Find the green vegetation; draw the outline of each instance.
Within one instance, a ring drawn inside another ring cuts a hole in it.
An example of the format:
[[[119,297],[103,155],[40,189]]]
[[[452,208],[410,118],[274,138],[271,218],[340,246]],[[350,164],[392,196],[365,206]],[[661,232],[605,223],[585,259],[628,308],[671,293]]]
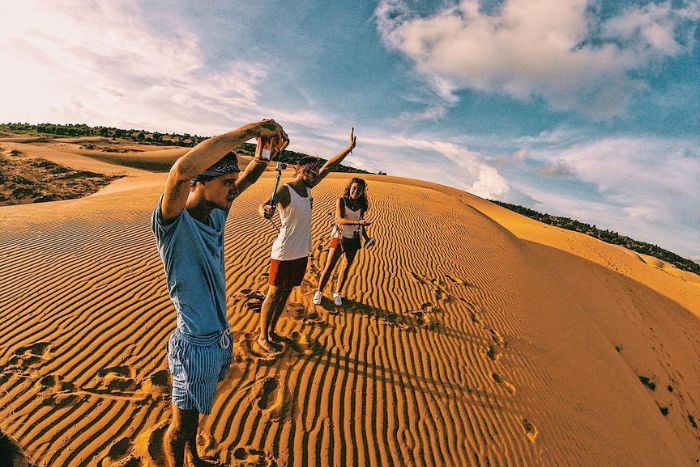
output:
[[[586,234],[610,244],[620,245],[633,251],[655,257],[662,260],[670,263],[683,270],[693,272],[700,275],[700,265],[690,260],[684,258],[674,253],[659,247],[657,245],[635,240],[631,238],[606,229],[599,229],[595,226],[565,217],[544,214],[522,206],[510,204],[494,200],[489,200],[494,203],[525,216],[553,226]]]
[[[6,123],[0,125],[0,133],[5,132],[15,134],[42,136],[51,135],[66,137],[80,137],[97,136],[106,138],[130,140],[139,144],[145,144],[161,146],[168,146],[191,147],[208,138],[208,136],[191,135],[187,133],[182,134],[153,132],[133,129],[126,130],[113,127],[106,127],[100,126],[92,127],[85,124],[60,124],[42,123],[34,125],[27,123]],[[280,158],[281,161],[290,164],[294,164],[307,155],[293,151],[285,150]],[[246,143],[235,151],[239,154],[253,156],[255,149],[255,144]],[[335,172],[372,173],[363,170],[340,164],[335,168]],[[325,162],[327,159],[319,158]]]

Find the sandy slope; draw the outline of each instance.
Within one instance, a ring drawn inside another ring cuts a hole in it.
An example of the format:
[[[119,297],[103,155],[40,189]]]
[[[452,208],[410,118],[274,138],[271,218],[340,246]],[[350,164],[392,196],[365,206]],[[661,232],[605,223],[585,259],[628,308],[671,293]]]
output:
[[[275,360],[260,358],[250,346],[259,317],[252,309],[265,289],[269,250],[275,231],[253,213],[258,202],[272,190],[273,174],[268,173],[235,203],[227,224],[226,261],[229,290],[229,317],[235,336],[235,363],[219,389],[213,413],[204,420],[200,442],[205,454],[228,463],[264,461],[293,465],[419,465],[512,464],[547,465],[694,465],[700,457],[700,407],[695,399],[700,392],[700,289],[698,278],[598,240],[540,224],[457,190],[391,177],[369,176],[374,234],[380,243],[373,252],[361,252],[348,285],[347,304],[339,315],[329,315],[330,301],[314,308],[311,298],[330,233],[333,202],[349,176],[333,175],[314,191],[314,256],[304,284],[292,297],[280,327],[289,338],[287,353]],[[78,200],[0,208],[0,402],[1,428],[41,465],[108,465],[114,461],[159,464],[159,442],[169,411],[165,343],[175,324],[148,219],[166,176],[111,165],[131,176],[94,195]],[[78,155],[51,154],[66,164],[104,164]],[[653,391],[640,382],[639,376],[648,377]]]

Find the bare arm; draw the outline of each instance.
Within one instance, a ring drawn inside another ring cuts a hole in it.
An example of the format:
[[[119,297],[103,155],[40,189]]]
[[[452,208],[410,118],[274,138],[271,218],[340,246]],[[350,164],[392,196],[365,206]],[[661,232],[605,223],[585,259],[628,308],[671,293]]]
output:
[[[336,223],[340,225],[353,225],[366,226],[372,223],[362,219],[358,220],[353,220],[345,217],[344,201],[342,197],[338,199],[336,205]]]
[[[369,241],[370,239],[366,231],[366,226],[370,225],[370,222],[366,222],[361,228],[360,230],[362,235],[365,240],[365,241]],[[364,216],[365,212],[363,209],[360,214],[361,219],[364,221]]]
[[[187,200],[191,179],[195,177],[222,158],[223,156],[249,139],[255,136],[269,137],[278,135],[286,137],[281,126],[272,120],[264,120],[262,121],[248,124],[230,132],[210,138],[198,144],[175,162],[170,171],[165,185],[163,200],[161,206],[161,213],[164,223],[170,221],[178,217],[184,208]]]
[[[356,144],[356,138],[354,135],[354,128],[352,128],[350,134],[348,146],[341,151],[326,162],[321,168],[318,175],[314,180],[313,186],[315,186],[333,170],[337,165],[341,163],[344,159],[354,148]]]
[[[276,204],[272,206],[272,198],[270,198],[265,202],[260,204],[258,208],[258,214],[264,218],[271,219],[276,209],[277,205],[281,205],[284,209],[288,206],[291,201],[291,197],[287,186],[283,184],[278,190],[275,197],[276,199]]]

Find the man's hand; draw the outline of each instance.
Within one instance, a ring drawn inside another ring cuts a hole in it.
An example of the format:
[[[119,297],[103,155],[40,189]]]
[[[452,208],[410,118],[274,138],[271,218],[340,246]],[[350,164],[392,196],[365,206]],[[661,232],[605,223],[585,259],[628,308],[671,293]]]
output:
[[[259,206],[258,212],[260,216],[266,219],[271,219],[276,211],[276,207],[272,205],[268,204],[263,204]]]
[[[279,157],[289,144],[290,142],[288,138],[285,133],[284,138],[278,138],[273,141],[273,145],[271,155],[271,160],[275,160],[279,158]]]
[[[261,121],[253,124],[253,130],[256,136],[264,138],[278,137],[284,140],[288,141],[289,139],[282,126],[275,121],[271,119],[264,119]]]

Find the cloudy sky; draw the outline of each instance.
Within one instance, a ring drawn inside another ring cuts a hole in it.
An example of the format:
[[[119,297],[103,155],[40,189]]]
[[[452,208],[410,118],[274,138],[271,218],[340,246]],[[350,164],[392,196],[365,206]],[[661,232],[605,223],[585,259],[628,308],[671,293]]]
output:
[[[585,221],[654,243],[700,262],[700,30],[700,1],[510,0],[330,2],[324,1],[174,1],[0,0],[0,122],[71,122],[212,135],[262,117],[274,117],[283,124],[292,138],[290,149],[328,157],[344,146],[350,126],[355,126],[359,145],[347,163],[370,170],[440,182],[475,194]]]

